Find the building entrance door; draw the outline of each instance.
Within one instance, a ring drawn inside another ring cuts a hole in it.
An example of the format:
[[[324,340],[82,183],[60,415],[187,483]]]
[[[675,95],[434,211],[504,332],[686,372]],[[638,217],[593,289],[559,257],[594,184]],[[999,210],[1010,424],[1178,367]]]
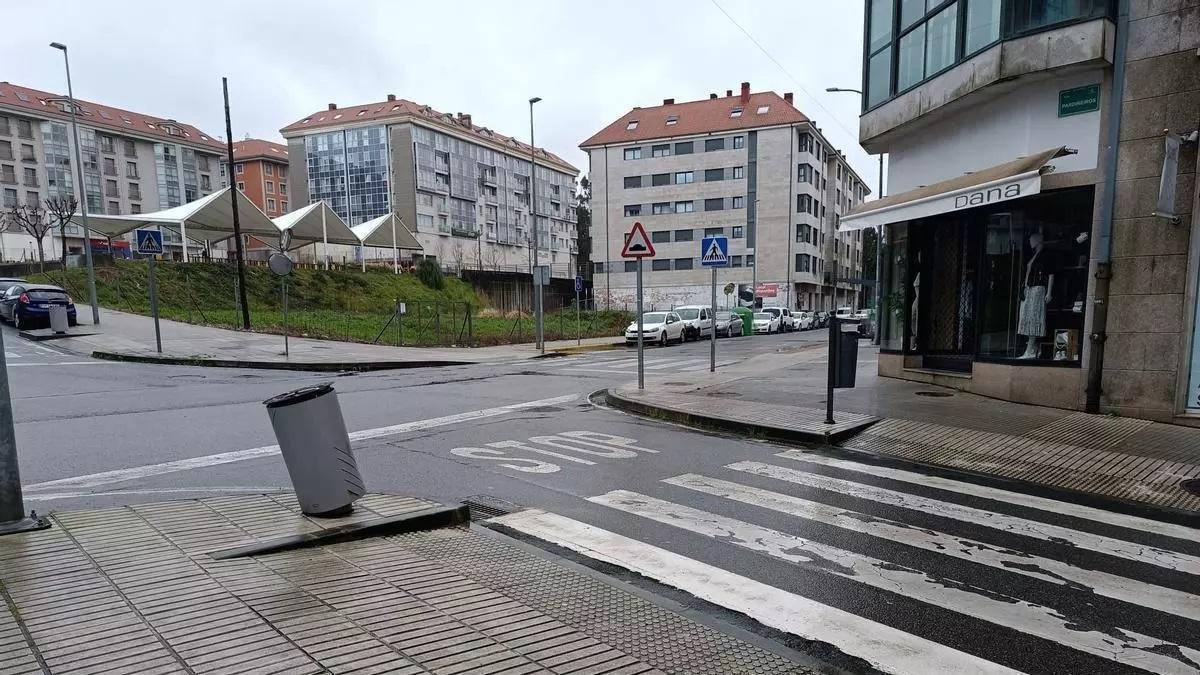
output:
[[[977,273],[976,247],[978,234],[965,219],[958,217],[939,217],[923,220],[915,229],[916,239],[914,267],[919,273],[916,291],[919,301],[914,341],[925,368],[963,372],[971,372],[975,346],[975,320]]]

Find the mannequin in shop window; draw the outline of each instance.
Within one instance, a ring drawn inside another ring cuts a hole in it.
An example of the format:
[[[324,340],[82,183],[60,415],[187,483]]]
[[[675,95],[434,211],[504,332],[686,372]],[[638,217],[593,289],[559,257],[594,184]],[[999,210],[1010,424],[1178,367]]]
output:
[[[1027,359],[1037,358],[1039,350],[1039,339],[1046,336],[1046,312],[1050,301],[1055,275],[1049,271],[1049,256],[1044,250],[1044,242],[1042,233],[1034,233],[1030,235],[1029,242],[1033,254],[1026,266],[1018,319],[1017,333],[1027,338],[1026,351],[1018,358]]]

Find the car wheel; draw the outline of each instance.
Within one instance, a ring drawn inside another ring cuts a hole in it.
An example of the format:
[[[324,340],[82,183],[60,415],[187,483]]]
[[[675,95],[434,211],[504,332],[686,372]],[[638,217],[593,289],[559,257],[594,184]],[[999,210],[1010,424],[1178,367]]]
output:
[[[12,323],[15,329],[19,331],[24,329],[25,327],[18,313],[14,312],[13,319]]]

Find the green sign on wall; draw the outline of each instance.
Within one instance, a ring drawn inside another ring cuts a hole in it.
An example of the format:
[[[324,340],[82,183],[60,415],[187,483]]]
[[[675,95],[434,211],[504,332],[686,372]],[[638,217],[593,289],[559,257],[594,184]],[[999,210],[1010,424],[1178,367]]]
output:
[[[1058,116],[1063,117],[1091,112],[1099,110],[1100,94],[1100,84],[1094,84],[1059,91]]]

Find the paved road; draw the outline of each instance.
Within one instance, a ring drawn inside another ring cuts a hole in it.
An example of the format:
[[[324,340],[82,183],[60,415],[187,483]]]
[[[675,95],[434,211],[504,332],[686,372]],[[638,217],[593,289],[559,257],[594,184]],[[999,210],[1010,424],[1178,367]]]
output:
[[[852,671],[1034,673],[1200,672],[1200,542],[1193,530],[916,472],[828,449],[798,450],[647,421],[592,404],[588,394],[631,378],[633,353],[622,350],[531,362],[366,374],[335,379],[368,488],[454,502],[482,494],[530,508],[491,522],[647,583],[645,578],[712,603],[704,606],[737,622],[751,616],[762,631]],[[25,353],[23,344],[10,366],[27,494],[36,508],[72,508],[230,491],[286,488],[288,482],[260,401],[269,395],[329,376],[106,364],[64,365],[86,360],[70,355]],[[719,360],[729,369],[751,355],[778,349],[819,349],[825,334],[818,332],[720,341]],[[674,371],[706,368],[707,343],[647,350],[647,377],[668,379]]]

